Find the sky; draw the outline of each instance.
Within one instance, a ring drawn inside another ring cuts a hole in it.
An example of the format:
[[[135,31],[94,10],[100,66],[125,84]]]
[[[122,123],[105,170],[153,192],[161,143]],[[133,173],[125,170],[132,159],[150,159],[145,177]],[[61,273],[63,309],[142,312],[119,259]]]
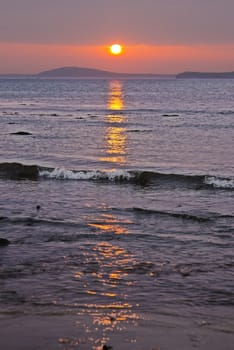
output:
[[[184,71],[234,71],[234,0],[228,0],[0,0],[0,73],[37,73],[44,70],[66,66],[89,67],[117,72],[142,73],[168,73],[172,74]],[[114,43],[119,43],[123,45],[124,50],[122,55],[114,56],[109,54],[108,47]]]

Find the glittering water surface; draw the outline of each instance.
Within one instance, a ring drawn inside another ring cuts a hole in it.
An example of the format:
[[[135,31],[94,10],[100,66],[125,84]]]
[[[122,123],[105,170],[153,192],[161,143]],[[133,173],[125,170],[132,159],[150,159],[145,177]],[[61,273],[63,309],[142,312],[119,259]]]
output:
[[[221,316],[223,329],[230,332],[234,323],[230,311],[234,305],[233,282],[233,250],[234,206],[233,148],[234,80],[125,80],[121,81],[99,80],[1,79],[0,84],[0,237],[10,241],[9,245],[0,246],[0,314],[61,315],[76,315],[78,324],[81,318],[84,336],[96,349],[110,340],[113,331],[122,334],[127,325],[131,324],[137,329],[138,322],[148,317],[156,319],[159,314],[176,314],[180,304],[180,315],[197,319],[212,318],[215,328]],[[83,323],[83,316],[88,316],[93,326],[92,337],[90,328]],[[136,338],[128,340],[137,349]],[[66,339],[60,339],[60,343],[66,345]]]

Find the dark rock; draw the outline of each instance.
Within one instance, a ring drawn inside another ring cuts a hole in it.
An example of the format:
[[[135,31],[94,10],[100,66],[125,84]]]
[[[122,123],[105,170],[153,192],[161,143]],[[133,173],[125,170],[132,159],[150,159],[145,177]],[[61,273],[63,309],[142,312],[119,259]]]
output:
[[[178,114],[163,114],[164,117],[177,117],[180,115]]]
[[[11,135],[23,135],[21,136],[28,135],[33,135],[31,133],[23,131],[19,131],[17,132],[11,133]]]
[[[2,246],[6,246],[10,244],[10,241],[8,239],[0,238],[0,248]]]
[[[234,77],[234,72],[232,71],[230,72],[183,72],[176,75],[176,79],[184,79],[188,78],[192,79],[196,78],[203,79],[233,79]]]
[[[38,178],[39,172],[38,167],[35,165],[25,165],[18,163],[0,163],[0,177],[11,179],[36,179]]]
[[[104,345],[103,346],[102,350],[111,350],[112,348],[112,346]]]
[[[189,269],[180,269],[179,271],[182,276],[185,277],[190,276],[191,272]]]

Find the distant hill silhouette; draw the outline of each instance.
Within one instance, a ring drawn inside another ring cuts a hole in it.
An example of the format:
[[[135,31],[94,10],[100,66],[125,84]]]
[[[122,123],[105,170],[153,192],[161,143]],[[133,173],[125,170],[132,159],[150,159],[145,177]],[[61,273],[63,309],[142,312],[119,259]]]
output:
[[[122,73],[110,72],[108,71],[91,68],[81,67],[60,67],[62,68],[58,68],[45,71],[39,73],[37,76],[42,77],[48,77],[67,78],[65,77],[74,78],[112,78],[116,77],[117,78],[174,78],[175,76],[176,75],[158,74],[140,74]]]
[[[105,71],[106,70],[100,70],[91,68],[79,67],[60,67],[62,68],[57,68],[41,72],[37,75],[47,77],[107,77],[116,75],[117,73]]]
[[[184,72],[176,75],[176,78],[179,79],[192,79],[197,78],[202,79],[200,78],[217,79],[227,79],[234,78],[234,72]]]

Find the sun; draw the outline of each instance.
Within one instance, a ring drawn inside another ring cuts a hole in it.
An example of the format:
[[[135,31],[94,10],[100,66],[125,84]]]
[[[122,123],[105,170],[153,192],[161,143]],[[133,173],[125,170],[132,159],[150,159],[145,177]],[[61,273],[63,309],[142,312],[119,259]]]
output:
[[[123,47],[119,44],[112,44],[109,48],[111,54],[114,55],[118,55],[122,54],[123,50]]]

